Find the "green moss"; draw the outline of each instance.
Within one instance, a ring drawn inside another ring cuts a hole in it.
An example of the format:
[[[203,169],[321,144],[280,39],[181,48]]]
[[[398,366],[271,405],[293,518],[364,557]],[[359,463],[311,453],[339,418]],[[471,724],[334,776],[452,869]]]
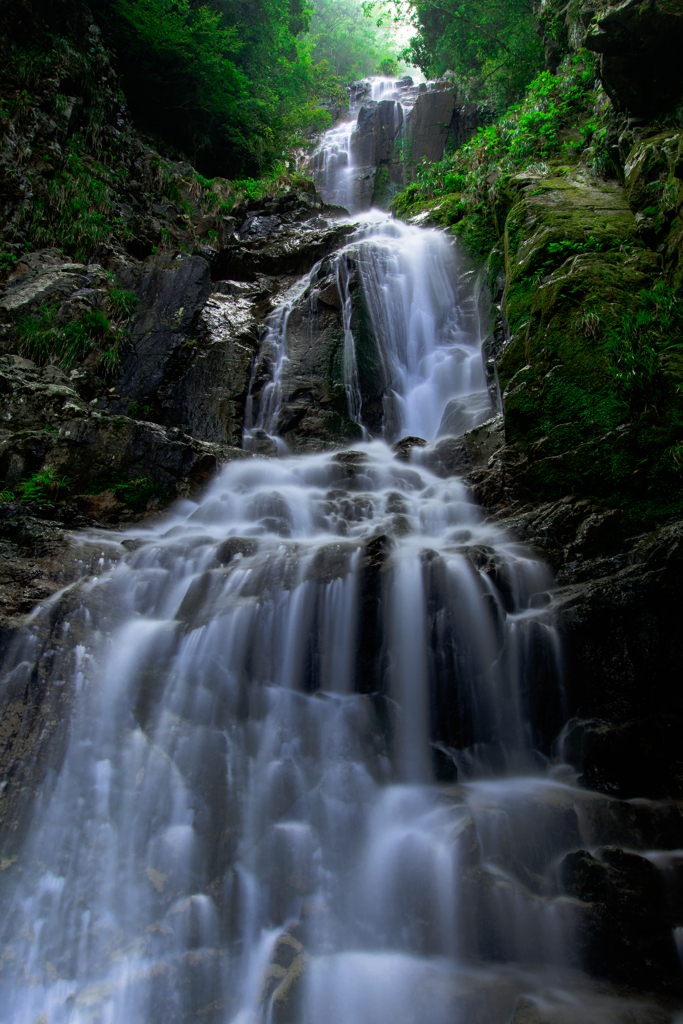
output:
[[[485,256],[489,280],[496,277],[504,248],[506,284],[504,313],[512,336],[498,361],[507,437],[527,455],[526,467],[515,485],[532,500],[546,500],[574,493],[623,509],[635,527],[683,512],[683,338],[680,288],[683,283],[683,179],[683,133],[678,128],[638,142],[626,165],[627,194],[617,182],[600,179],[613,168],[603,111],[594,111],[590,65],[579,60],[566,63],[556,76],[545,73],[534,83],[523,103],[440,164],[421,172],[418,180],[393,202],[396,214],[405,218],[427,210],[433,224],[457,187],[458,217],[453,226],[471,250]],[[576,166],[579,153],[594,176]],[[636,224],[634,209],[647,219]]]
[[[373,185],[371,199],[371,206],[385,209],[389,204],[392,192],[392,186],[389,168],[386,163],[382,163],[375,172],[373,179]]]

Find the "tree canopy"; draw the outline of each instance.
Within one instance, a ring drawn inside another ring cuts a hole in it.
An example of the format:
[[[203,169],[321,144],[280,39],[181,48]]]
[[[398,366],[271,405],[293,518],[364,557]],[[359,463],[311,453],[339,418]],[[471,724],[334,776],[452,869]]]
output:
[[[294,145],[303,143],[312,129],[325,127],[330,117],[319,105],[339,95],[342,82],[377,72],[379,66],[395,68],[397,46],[390,26],[379,26],[364,14],[360,0],[89,0],[113,57],[131,111],[138,125],[152,136],[156,143],[188,156],[205,175],[253,176],[275,166]]]
[[[306,0],[93,0],[92,6],[113,55],[131,111],[139,124],[161,141],[190,157],[205,174],[258,174],[282,157],[283,151],[305,133],[315,116],[313,101],[334,86],[326,69],[316,69],[311,58],[311,44],[305,33],[309,26],[312,9]]]
[[[395,74],[398,69],[397,54],[400,47],[389,23],[377,27],[376,20],[365,15],[360,0],[314,0],[314,12],[311,20],[310,31],[312,42],[312,55],[314,62],[326,60],[332,72],[345,81],[385,72],[382,68],[392,67],[388,74]]]
[[[519,98],[527,85],[543,67],[543,48],[535,26],[532,0],[365,0],[363,7],[381,23],[391,19],[413,25],[415,32],[403,56],[418,67],[429,77],[437,77],[448,71],[453,72],[473,99],[487,98],[502,108]]]

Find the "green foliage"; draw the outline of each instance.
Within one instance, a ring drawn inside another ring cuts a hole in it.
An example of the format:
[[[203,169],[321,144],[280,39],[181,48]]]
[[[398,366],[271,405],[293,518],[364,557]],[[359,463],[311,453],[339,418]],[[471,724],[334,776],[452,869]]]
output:
[[[4,252],[0,252],[0,277],[4,276],[10,272],[15,266],[17,262],[17,257],[10,253]]]
[[[46,468],[17,483],[13,488],[7,488],[0,492],[0,502],[38,503],[42,504],[68,500],[73,490],[73,480],[64,476],[59,477],[52,468]],[[100,475],[93,480],[85,493],[95,495],[111,490],[118,500],[135,512],[141,512],[146,509],[151,498],[166,498],[165,490],[160,485],[150,482],[147,477],[125,478],[113,473],[111,476]]]
[[[366,17],[358,0],[314,0],[315,10],[311,21],[312,57],[315,62],[326,61],[332,73],[347,82],[374,74],[393,76],[399,73],[399,66],[395,56],[399,47],[390,26],[377,26],[370,18]]]
[[[401,56],[412,64],[419,66],[428,77],[438,77],[447,72],[452,72],[471,100],[491,99],[499,109],[503,109],[519,95],[544,65],[543,46],[537,33],[532,2],[526,0],[383,0],[365,0],[364,9],[380,13],[380,21],[390,16],[399,21],[409,20],[415,31],[409,45]]]
[[[89,254],[97,245],[109,240],[115,232],[123,241],[130,233],[122,223],[112,216],[113,193],[109,171],[86,154],[83,139],[76,138],[72,143],[61,170],[50,179],[46,195],[35,200],[31,240],[36,247],[56,245],[72,254],[79,261],[87,262]]]
[[[57,308],[44,306],[33,313],[26,315],[19,320],[16,342],[19,353],[41,365],[57,361],[65,369],[69,369],[95,347],[103,350],[100,358],[105,372],[111,372],[118,364],[118,350],[120,334],[99,310],[88,311],[80,321],[72,321],[61,325],[57,323]]]
[[[141,420],[146,420],[150,413],[151,409],[151,403],[143,403],[137,400],[130,403],[128,410],[128,416],[134,419]]]
[[[129,318],[131,313],[139,303],[139,299],[134,293],[128,292],[116,286],[110,291],[109,300],[115,318],[119,321]]]
[[[392,208],[398,216],[407,217],[425,210],[433,211],[434,222],[453,227],[475,255],[485,256],[496,241],[503,225],[497,224],[495,207],[499,196],[497,183],[501,176],[523,170],[549,172],[548,158],[566,156],[568,128],[587,115],[592,103],[596,76],[594,59],[588,54],[567,59],[556,75],[543,71],[531,83],[521,103],[511,106],[499,120],[478,130],[472,139],[439,162],[419,168],[416,181],[394,200]],[[571,248],[578,243],[550,243]],[[583,252],[590,243],[582,244]],[[572,159],[577,159],[573,148]]]
[[[6,489],[0,493],[0,500],[5,502],[18,501],[25,503],[49,503],[64,499],[70,493],[71,481],[66,477],[59,477],[52,468],[47,468],[38,472],[16,484],[14,489]]]
[[[280,160],[284,150],[305,137],[310,113],[306,106],[326,89],[325,75],[317,74],[310,54],[311,44],[300,36],[309,24],[310,8],[299,0],[204,0],[93,0],[96,16],[105,29],[105,39],[115,52],[115,60],[130,107],[137,121],[154,135],[189,157],[207,177],[220,173],[238,176],[255,175]]]
[[[377,64],[376,70],[379,75],[390,78],[393,77],[397,77],[400,73],[400,66],[397,60],[391,57],[386,57]]]
[[[663,356],[683,348],[683,306],[680,295],[660,281],[651,291],[641,290],[639,309],[624,312],[620,326],[609,331],[607,337],[610,359],[610,371],[620,392],[628,403],[632,417],[637,417],[650,410],[661,411],[668,396],[669,386],[664,372]]]

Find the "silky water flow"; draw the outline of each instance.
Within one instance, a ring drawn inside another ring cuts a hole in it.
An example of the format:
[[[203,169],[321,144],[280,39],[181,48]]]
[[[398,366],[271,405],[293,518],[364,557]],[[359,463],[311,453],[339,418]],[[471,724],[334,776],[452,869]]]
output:
[[[614,1021],[577,967],[572,938],[572,902],[559,895],[555,865],[564,853],[581,845],[582,806],[588,798],[548,757],[563,716],[560,659],[546,567],[483,515],[458,477],[441,477],[429,447],[398,459],[389,444],[404,435],[457,434],[490,416],[476,297],[453,248],[442,235],[369,214],[336,260],[345,324],[345,375],[350,411],[363,426],[363,410],[348,305],[348,267],[357,265],[388,380],[383,430],[347,451],[234,462],[221,470],[200,498],[179,503],[152,525],[86,538],[101,545],[100,574],[69,588],[35,613],[5,658],[4,687],[21,691],[39,684],[52,695],[51,718],[23,818],[3,847],[0,1018],[12,1024],[169,1024],[191,1020],[228,1024],[507,1024],[521,995],[542,1006],[582,1007],[582,1021]],[[315,292],[316,269],[274,312],[266,344],[273,346],[273,381],[250,410],[251,428],[272,429],[286,385],[288,310]]]

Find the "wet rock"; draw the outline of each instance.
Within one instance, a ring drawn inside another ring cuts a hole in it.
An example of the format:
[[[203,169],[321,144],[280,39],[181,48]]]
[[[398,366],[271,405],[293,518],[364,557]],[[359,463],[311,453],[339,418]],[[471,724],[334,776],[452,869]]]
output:
[[[638,118],[652,119],[673,111],[680,103],[683,96],[683,88],[678,61],[683,41],[683,12],[674,0],[656,0],[646,5],[630,2],[615,4],[592,24],[583,41],[586,48],[601,55],[600,77],[604,88],[617,110],[627,111]]]
[[[5,640],[10,636],[9,627],[14,626],[40,602],[52,596],[64,586],[88,572],[91,566],[91,559],[101,554],[100,546],[84,544],[82,548],[71,538],[70,532],[90,525],[95,517],[90,517],[76,505],[56,506],[52,504],[23,506],[18,503],[2,503],[0,507],[0,627],[6,630]]]
[[[228,991],[224,989],[223,979],[229,974],[230,967],[228,955],[222,949],[194,949],[163,961],[158,961],[131,981],[132,992],[143,1000],[146,994],[151,1009],[150,1024],[179,1024],[193,1017],[209,1024],[218,1024],[234,1009],[234,1003]],[[87,992],[76,1000],[76,1006],[84,1010],[87,1005]]]
[[[278,456],[278,448],[276,442],[263,430],[258,429],[251,432],[244,440],[244,449],[254,455],[269,458],[274,458]]]
[[[397,458],[403,461],[410,461],[412,456],[413,449],[426,447],[428,443],[425,439],[417,437],[412,436],[403,438],[392,446],[392,450]]]
[[[5,484],[13,487],[39,472],[49,471],[51,478],[60,481],[64,494],[86,493],[98,484],[103,491],[128,480],[153,488],[158,506],[191,491],[206,482],[219,465],[232,459],[246,457],[248,453],[226,445],[211,445],[172,429],[123,417],[107,416],[92,412],[64,382],[63,376],[57,376],[58,384],[42,383],[48,371],[42,371],[34,391],[27,382],[27,400],[19,406],[24,422],[18,426],[30,426],[33,420],[34,429],[23,429],[0,438],[0,474]],[[109,522],[112,508],[110,503],[106,515]],[[92,503],[90,513],[96,513],[97,507]],[[38,375],[38,371],[21,371],[25,373]]]
[[[582,849],[566,855],[560,866],[560,877],[561,883],[568,894],[582,900],[589,902],[605,902],[609,885],[605,866],[588,852]]]
[[[628,1024],[670,1024],[671,1016],[668,1010],[647,1002],[630,999],[626,1008],[623,999],[611,998],[590,993],[583,996],[579,993],[565,1000],[555,991],[548,990],[538,995],[531,996],[523,995],[518,998],[510,1024],[584,1024],[589,1020],[599,1021],[603,1024]]]
[[[220,545],[216,550],[215,558],[216,564],[221,566],[227,565],[238,555],[244,557],[251,557],[258,551],[259,543],[257,540],[250,538],[230,537]]]
[[[419,461],[437,475],[444,478],[453,475],[467,475],[473,481],[474,472],[478,469],[483,469],[485,477],[491,460],[504,444],[504,423],[502,415],[498,415],[458,438],[445,438],[427,445],[423,454],[419,455]]]
[[[0,298],[0,309],[16,316],[24,314],[44,304],[56,302],[60,303],[81,289],[86,289],[89,283],[88,269],[85,265],[65,261],[59,266],[38,264],[33,271],[14,279],[4,290]]]
[[[672,936],[672,918],[661,874],[648,859],[615,847],[597,848],[594,856],[583,850],[568,854],[560,864],[560,879],[566,891],[584,904],[584,909],[577,913],[579,945],[584,963],[589,964],[592,972],[615,980],[655,990],[676,990],[680,988],[678,960]]]
[[[401,105],[392,99],[375,103],[370,103],[362,107],[358,115],[357,124],[351,138],[351,149],[354,166],[362,167],[366,166],[378,167],[382,161],[389,161],[393,155],[395,143],[403,124],[403,111]]]
[[[77,414],[86,415],[89,411],[86,403],[74,389],[72,380],[55,365],[40,369],[24,359],[21,366],[10,356],[0,357],[0,434],[7,435],[18,431],[35,430],[56,426],[74,418]],[[12,474],[5,474],[4,479],[13,484]]]
[[[253,313],[250,299],[230,298],[215,295],[210,297],[196,320],[193,338],[185,341],[181,347],[170,353],[163,379],[152,400],[160,409],[160,418],[167,426],[179,426],[200,440],[241,447],[251,369],[258,342],[258,319]]]
[[[351,557],[356,550],[354,545],[340,543],[326,546],[317,552],[309,571],[308,578],[313,579],[323,585],[327,585],[336,579],[344,577],[351,570]]]
[[[306,961],[303,946],[290,932],[283,932],[276,941],[266,973],[261,985],[258,1001],[264,1017],[270,1012],[270,1018],[274,1024],[295,1024],[300,1019]]]
[[[332,303],[327,292],[337,293],[335,266],[325,261],[313,285],[294,306],[288,320],[287,331],[288,359],[281,378],[282,403],[277,422],[271,429],[284,439],[290,450],[296,453],[319,451],[350,444],[362,437],[362,430],[349,416],[344,371],[344,331],[340,302]],[[253,395],[258,402],[262,387],[271,379],[275,353],[262,346],[254,376]]]
[[[281,229],[274,239],[260,236],[231,245],[219,252],[212,264],[212,275],[214,280],[255,281],[257,274],[300,276],[308,272],[316,262],[335,250],[353,230],[353,226],[323,222],[320,226],[309,226],[292,223]]]
[[[360,573],[358,585],[358,600],[360,609],[356,664],[356,692],[368,694],[383,694],[386,683],[386,647],[385,610],[383,596],[384,575],[388,569],[392,543],[389,537],[383,535],[370,539],[365,546],[360,565]]]
[[[408,122],[410,165],[413,171],[424,162],[432,163],[442,158],[455,106],[455,97],[452,91],[444,90],[428,90],[420,93],[410,114]]]
[[[163,379],[170,360],[183,343],[189,340],[197,316],[204,306],[211,292],[211,276],[208,262],[200,256],[177,257],[166,254],[150,260],[137,287],[140,298],[122,361],[122,373],[116,382],[117,392],[129,402],[147,399],[156,391]]]
[[[350,450],[332,456],[332,461],[336,467],[339,467],[341,479],[352,479],[360,472],[362,472],[362,468],[368,461],[368,456],[365,452]]]

